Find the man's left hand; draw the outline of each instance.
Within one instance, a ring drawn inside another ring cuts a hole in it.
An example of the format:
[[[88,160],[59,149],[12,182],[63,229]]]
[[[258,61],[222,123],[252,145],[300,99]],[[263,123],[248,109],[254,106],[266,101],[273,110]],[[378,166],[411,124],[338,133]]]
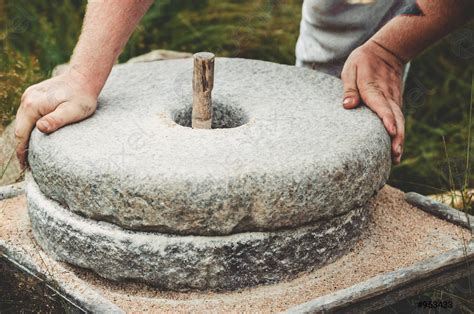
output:
[[[396,164],[400,163],[403,150],[403,146],[405,133],[404,126],[404,117],[402,111],[402,79],[404,63],[399,58],[379,44],[372,40],[370,40],[352,52],[345,63],[341,76],[344,84],[344,93],[343,106],[347,109],[352,109],[363,103],[379,116],[392,140],[391,149],[393,163]]]

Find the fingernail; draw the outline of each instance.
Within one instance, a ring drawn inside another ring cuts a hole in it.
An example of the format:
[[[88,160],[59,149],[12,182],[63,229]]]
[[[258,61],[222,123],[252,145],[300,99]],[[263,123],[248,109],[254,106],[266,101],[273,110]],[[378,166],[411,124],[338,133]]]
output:
[[[41,127],[42,128],[47,131],[50,129],[50,126],[48,122],[46,121],[40,121],[39,124]]]
[[[352,104],[352,98],[350,97],[346,97],[343,101],[343,105],[348,105]]]

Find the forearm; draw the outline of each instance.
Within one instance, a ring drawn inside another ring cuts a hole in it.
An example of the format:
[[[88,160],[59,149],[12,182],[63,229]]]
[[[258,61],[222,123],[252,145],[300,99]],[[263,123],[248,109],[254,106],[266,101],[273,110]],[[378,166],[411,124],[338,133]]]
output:
[[[70,71],[72,75],[76,75],[81,80],[87,81],[87,86],[93,94],[98,95],[103,87],[112,67],[132,33],[141,18],[152,4],[153,0],[122,0],[118,1],[102,0],[89,0],[84,20],[82,32],[70,61]]]
[[[474,0],[418,0],[417,3],[420,10],[420,14],[402,14],[392,19],[370,39],[395,55],[403,62],[407,62],[415,57],[432,44],[456,28],[467,22],[473,17],[474,5]]]

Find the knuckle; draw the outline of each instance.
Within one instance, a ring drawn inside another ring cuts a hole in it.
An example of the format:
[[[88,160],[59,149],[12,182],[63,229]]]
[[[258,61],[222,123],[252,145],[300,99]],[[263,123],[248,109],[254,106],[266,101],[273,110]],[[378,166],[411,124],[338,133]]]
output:
[[[53,128],[56,128],[60,126],[62,122],[62,119],[58,117],[54,116],[47,116],[43,119],[46,120],[49,125]]]
[[[25,96],[25,97],[22,102],[21,105],[23,108],[24,109],[28,111],[34,109],[35,105],[34,101],[33,100],[30,96]]]
[[[346,87],[345,90],[346,93],[353,93],[357,92],[356,88],[355,88],[351,86],[350,87]]]
[[[15,131],[14,132],[15,138],[19,139],[23,138],[23,136],[22,132],[19,128],[15,128]]]
[[[356,88],[352,87],[346,87],[344,91],[344,95],[347,96],[353,96],[358,94],[358,92]]]

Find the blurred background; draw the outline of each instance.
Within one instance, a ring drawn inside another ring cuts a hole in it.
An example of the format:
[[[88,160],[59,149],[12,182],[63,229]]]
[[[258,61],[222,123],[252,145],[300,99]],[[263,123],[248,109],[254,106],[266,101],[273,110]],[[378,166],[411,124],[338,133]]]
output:
[[[404,106],[407,134],[405,153],[401,164],[393,168],[389,184],[405,191],[414,191],[424,194],[437,194],[459,189],[466,197],[461,208],[472,212],[470,188],[474,179],[470,170],[471,157],[466,153],[469,151],[474,64],[474,22],[451,34],[413,61],[404,94]],[[120,57],[120,63],[155,49],[194,52],[205,50],[214,52],[219,56],[250,58],[289,64],[295,64],[294,49],[299,30],[302,0],[157,0],[142,21]],[[86,1],[82,0],[49,1],[45,0],[0,0],[0,133],[13,119],[25,88],[50,76],[55,66],[68,62],[80,32]],[[427,293],[432,296],[437,291]]]
[[[401,164],[393,169],[390,184],[405,191],[415,191],[425,194],[435,194],[455,188],[463,188],[466,170],[466,152],[468,141],[474,50],[474,24],[470,23],[447,37],[413,61],[405,92],[404,109],[406,116],[407,137],[404,158]],[[302,0],[182,0],[178,1],[164,0],[156,2],[142,21],[120,57],[121,62],[156,49],[194,52],[204,50],[213,51],[219,56],[241,57],[265,60],[294,65],[294,49],[299,30]],[[78,0],[50,1],[42,0],[0,0],[0,41],[2,48],[0,52],[0,124],[5,126],[13,119],[23,90],[28,86],[49,77],[54,66],[68,61],[80,32],[86,1]],[[473,176],[469,175],[469,185],[472,186]]]

